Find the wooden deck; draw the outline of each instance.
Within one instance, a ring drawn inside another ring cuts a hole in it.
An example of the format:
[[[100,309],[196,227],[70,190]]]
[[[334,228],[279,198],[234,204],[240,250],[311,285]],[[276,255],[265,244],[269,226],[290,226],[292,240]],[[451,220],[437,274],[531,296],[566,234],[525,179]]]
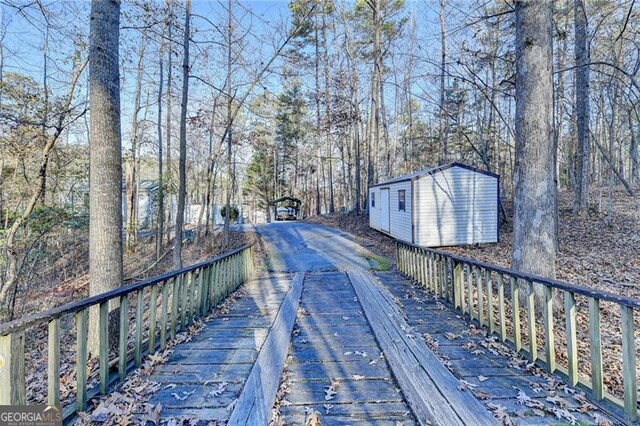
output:
[[[178,345],[165,364],[157,366],[149,379],[164,385],[149,403],[162,405],[161,418],[187,417],[210,421],[227,421],[230,417],[264,343],[277,316],[282,303],[290,288],[293,274],[272,274],[251,281],[244,287],[245,295],[233,304],[228,313],[207,323],[205,330],[194,336],[190,341]]]
[[[511,422],[518,425],[579,424],[623,424],[619,410],[612,406],[608,406],[609,412],[605,413],[596,407],[585,395],[584,391],[569,387],[560,378],[532,365],[527,359],[516,354],[510,347],[498,342],[497,338],[487,336],[486,332],[477,328],[421,287],[412,283],[395,272],[377,272],[376,277],[378,282],[389,291],[401,313],[407,320],[408,326],[412,333],[424,340],[440,360],[459,380],[461,384],[479,399],[499,417],[508,416]]]
[[[415,424],[411,411],[384,357],[353,288],[345,273],[313,273],[307,275],[289,353],[288,367],[282,385],[287,392],[280,409],[284,424],[304,425],[314,412],[321,418],[322,424],[363,424],[396,425],[396,421],[406,425]]]
[[[396,273],[379,273],[375,276],[364,269],[344,272],[312,272],[292,274],[275,273],[254,279],[245,286],[246,294],[232,305],[229,312],[208,322],[205,329],[190,340],[177,346],[166,363],[155,367],[150,379],[163,385],[149,402],[162,405],[161,418],[166,419],[186,417],[203,421],[216,421],[236,425],[267,425],[272,418],[274,403],[278,420],[287,425],[306,425],[316,416],[323,425],[412,425],[416,424],[465,425],[498,424],[503,412],[516,424],[556,424],[567,419],[561,417],[560,399],[573,407],[588,403],[578,394],[569,394],[559,381],[518,364],[518,360],[471,327],[454,312]],[[592,423],[606,417],[592,406],[584,412],[569,410],[577,422]],[[538,403],[545,409],[533,409]]]

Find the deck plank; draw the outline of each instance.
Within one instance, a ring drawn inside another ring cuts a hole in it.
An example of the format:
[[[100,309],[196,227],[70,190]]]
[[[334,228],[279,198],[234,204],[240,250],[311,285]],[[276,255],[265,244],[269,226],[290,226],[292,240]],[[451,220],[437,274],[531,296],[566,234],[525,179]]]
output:
[[[409,332],[410,328],[395,306],[390,302],[392,295],[375,283],[375,278],[366,271],[349,271],[348,275],[356,291],[375,334],[394,373],[398,379],[405,396],[421,424],[464,425],[481,425],[496,424],[495,420],[485,407],[467,391],[460,390],[459,382],[436,357],[421,339],[417,339]]]
[[[301,302],[289,353],[287,370],[283,377],[283,386],[288,389],[284,402],[278,407],[283,423],[289,425],[305,425],[310,413],[317,412],[322,423],[330,425],[370,425],[381,426],[401,424],[407,426],[416,424],[410,409],[384,358],[380,358],[381,351],[358,298],[345,273],[332,273],[315,272],[307,274],[304,283]],[[327,399],[326,391],[333,382],[336,394]]]
[[[303,273],[297,273],[292,280],[291,288],[282,305],[268,336],[254,365],[229,420],[228,424],[264,425],[268,424],[271,417],[271,408],[275,402],[280,376],[282,372],[294,323],[302,289]]]
[[[198,419],[204,421],[226,422],[232,414],[232,408],[242,393],[254,364],[266,342],[276,316],[289,290],[293,274],[278,274],[259,277],[245,284],[242,297],[230,305],[228,312],[208,321],[203,330],[188,341],[177,345],[165,363],[155,366],[148,380],[162,384],[160,390],[149,400],[150,404],[162,404],[161,416],[163,420],[185,417]]]

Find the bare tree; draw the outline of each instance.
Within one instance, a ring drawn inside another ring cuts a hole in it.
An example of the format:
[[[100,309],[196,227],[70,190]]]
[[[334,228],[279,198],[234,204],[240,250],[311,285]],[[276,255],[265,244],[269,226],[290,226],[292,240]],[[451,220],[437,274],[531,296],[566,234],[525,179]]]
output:
[[[162,109],[164,74],[164,63],[165,43],[164,36],[165,36],[169,20],[166,13],[167,9],[165,0],[162,10],[164,22],[159,49],[159,71],[158,84],[157,107],[157,119],[158,157],[158,202],[157,219],[156,242],[156,261],[161,259],[163,247],[165,212],[165,189],[164,185],[163,154]]]
[[[446,109],[446,87],[445,85],[447,72],[446,59],[446,27],[445,12],[446,0],[440,0],[439,3],[440,7],[439,12],[440,31],[441,35],[440,42],[441,40],[440,84],[439,122],[438,135],[439,144],[438,155],[438,163],[442,164],[447,161],[448,153],[447,141],[448,137],[447,126],[448,128]]]
[[[587,212],[589,196],[590,149],[589,98],[589,69],[590,55],[588,42],[586,4],[586,0],[575,0],[574,8],[575,18],[575,55],[576,67],[575,71],[576,115],[576,124],[578,144],[576,183],[575,210],[582,215]]]
[[[556,248],[555,244],[556,194],[554,179],[554,144],[552,120],[553,110],[552,23],[552,3],[525,0],[516,2],[516,151],[514,209],[514,237],[512,257],[512,268],[555,279]]]
[[[123,279],[122,225],[122,166],[120,118],[119,30],[120,16],[120,0],[92,0],[91,9],[89,55],[90,125],[90,198],[89,253],[90,295],[100,294],[120,286]],[[92,311],[89,330],[89,347],[92,354],[97,354],[98,342],[98,312]]]
[[[175,232],[175,239],[173,255],[174,268],[181,268],[182,264],[182,234],[184,221],[184,217],[186,193],[186,128],[188,100],[189,78],[189,49],[190,27],[191,0],[186,0],[185,5],[185,21],[183,47],[183,62],[182,66],[183,74],[180,125],[179,160],[179,184]]]

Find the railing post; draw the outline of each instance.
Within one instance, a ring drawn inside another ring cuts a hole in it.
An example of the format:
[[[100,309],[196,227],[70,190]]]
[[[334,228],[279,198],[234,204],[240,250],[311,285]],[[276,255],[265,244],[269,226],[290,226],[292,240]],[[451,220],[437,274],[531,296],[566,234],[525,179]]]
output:
[[[87,406],[87,345],[88,323],[88,317],[87,310],[84,309],[76,314],[77,351],[76,356],[76,377],[77,381],[76,400],[76,407],[77,411],[85,411]]]
[[[485,325],[484,302],[483,280],[484,270],[479,267],[476,267],[476,282],[478,302],[478,319],[481,326]]]
[[[210,270],[210,265],[202,268],[200,272],[199,291],[199,315],[200,317],[204,316],[207,312],[208,292],[208,282]]]
[[[499,273],[497,278],[498,286],[498,309],[500,333],[500,337],[503,342],[506,341],[507,336],[506,325],[506,316],[504,294],[504,277],[502,273]]]
[[[546,353],[546,358],[547,370],[551,373],[555,372],[556,368],[556,357],[555,348],[554,329],[553,306],[554,303],[553,298],[553,290],[549,285],[544,285],[544,306],[543,310],[544,314],[545,339],[546,345],[545,349]]]
[[[180,291],[181,295],[180,308],[181,311],[180,316],[180,330],[182,330],[186,327],[187,323],[187,313],[188,285],[190,277],[190,273],[186,273],[181,275],[181,284]]]
[[[465,264],[465,270],[467,290],[468,305],[467,308],[469,314],[469,318],[473,321],[475,313],[474,315],[473,292],[473,270],[471,266]]]
[[[511,290],[512,316],[512,322],[514,339],[514,343],[516,351],[520,351],[522,346],[521,341],[520,313],[520,299],[519,285],[518,280],[514,277],[510,277]]]
[[[602,400],[603,398],[603,377],[602,354],[601,340],[600,319],[601,312],[598,299],[591,297],[589,299],[589,333],[591,361],[592,397],[597,401]]]
[[[528,286],[527,303],[528,324],[529,330],[529,353],[532,361],[536,362],[537,358],[537,334],[536,323],[535,300],[535,292],[534,285],[532,281],[528,280],[527,282]]]
[[[166,348],[167,336],[167,329],[168,303],[168,296],[169,284],[167,280],[162,283],[162,297],[161,308],[160,331],[160,348],[164,350]]]
[[[255,262],[253,246],[251,246],[250,248],[249,246],[249,250],[250,264],[249,262],[250,270],[250,277],[253,277],[255,274]]]
[[[575,297],[573,293],[565,290],[565,307],[566,331],[568,366],[568,378],[571,386],[575,386],[578,382],[577,349],[576,324],[576,314]]]
[[[0,405],[21,405],[26,404],[25,370],[24,363],[24,331],[7,334],[9,335],[0,336]]]
[[[420,248],[420,263],[421,273],[423,278],[423,282],[422,284],[423,288],[428,289],[429,287],[428,263],[428,256],[429,254],[427,249],[422,248],[421,250]]]
[[[148,354],[155,352],[156,344],[156,334],[157,312],[158,285],[159,284],[154,284],[151,288],[149,306],[150,311],[149,322]]]
[[[108,318],[109,314],[109,301],[102,301],[99,306],[99,331],[98,329],[99,337],[99,378],[100,382],[99,387],[101,394],[106,394],[108,385],[108,375],[109,335],[109,322]]]
[[[50,320],[48,326],[48,357],[47,380],[48,385],[47,400],[47,404],[51,406],[56,406],[60,404],[60,318],[55,318]]]
[[[633,308],[628,306],[621,306],[622,345],[623,365],[624,401],[625,412],[627,419],[633,422],[637,419],[637,388],[635,339],[634,330],[634,321]]]
[[[488,323],[490,336],[495,332],[495,323],[494,304],[493,283],[492,274],[488,269],[485,273],[485,278],[487,298]]]
[[[463,300],[462,281],[462,264],[456,261],[453,261],[453,265],[454,297],[454,307],[461,310],[464,314]]]
[[[120,297],[120,310],[119,333],[119,378],[122,382],[126,377],[128,357],[128,295],[124,295]]]
[[[196,292],[197,288],[196,279],[196,274],[200,275],[202,270],[194,270],[191,274],[190,287],[189,291],[190,295],[189,304],[189,312],[188,321],[191,325],[196,316],[196,299],[197,295]]]
[[[136,325],[135,344],[134,353],[135,363],[136,367],[140,367],[142,362],[142,345],[143,323],[143,316],[144,298],[143,289],[139,289],[137,293],[136,316]]]

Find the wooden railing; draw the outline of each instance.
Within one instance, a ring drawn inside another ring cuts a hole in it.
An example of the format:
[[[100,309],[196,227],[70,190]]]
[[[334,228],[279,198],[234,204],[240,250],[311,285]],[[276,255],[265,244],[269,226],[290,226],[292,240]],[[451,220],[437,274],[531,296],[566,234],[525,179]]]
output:
[[[522,273],[435,250],[397,242],[397,264],[400,272],[419,283],[435,295],[444,299],[468,318],[475,321],[502,340],[510,342],[514,348],[551,373],[560,373],[573,386],[584,386],[596,402],[606,400],[623,409],[627,420],[634,421],[638,419],[637,400],[637,366],[634,317],[634,310],[640,309],[640,300],[593,290],[558,281]],[[622,358],[622,390],[615,395],[605,389],[604,381],[606,368],[603,369],[602,306],[607,303],[607,327],[615,331],[616,336],[607,339],[608,350],[619,348],[619,352],[605,365],[612,374],[616,373],[612,365]],[[560,363],[558,351],[567,351]],[[564,322],[564,329],[553,329]],[[557,336],[563,337],[562,342],[556,341]],[[578,329],[583,332],[578,341]]]
[[[63,405],[63,419],[68,418],[78,411],[86,411],[88,399],[98,394],[106,394],[111,385],[124,379],[129,372],[141,366],[144,355],[166,348],[168,340],[176,337],[176,333],[188,326],[197,318],[203,316],[253,275],[254,269],[252,246],[244,246],[220,256],[131,285],[124,286],[102,294],[76,301],[54,309],[0,325],[0,405],[26,404],[28,400],[25,377],[25,336],[29,336],[28,332],[38,327],[48,327],[47,358],[47,382],[46,403],[50,405]],[[72,324],[67,328],[69,333],[76,332],[75,365],[76,386],[75,397],[70,401],[61,401],[60,382],[62,321]],[[99,323],[98,379],[96,385],[88,386],[88,332],[89,310],[98,315]],[[116,318],[118,333],[117,349],[110,350],[109,330],[110,326],[110,306],[120,306]]]

